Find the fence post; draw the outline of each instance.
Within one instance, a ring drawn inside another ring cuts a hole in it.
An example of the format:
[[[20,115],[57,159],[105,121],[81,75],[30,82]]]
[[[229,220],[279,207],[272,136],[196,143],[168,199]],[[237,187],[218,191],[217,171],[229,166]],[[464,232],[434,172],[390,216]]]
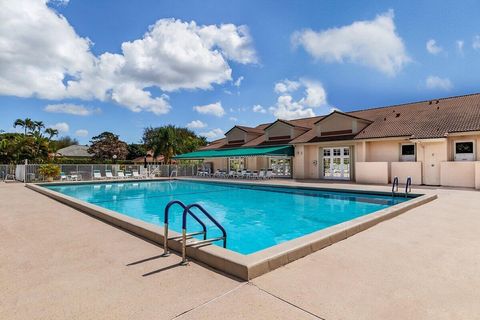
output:
[[[24,174],[24,185],[26,185],[27,181],[27,171],[28,159],[25,159],[25,163]]]

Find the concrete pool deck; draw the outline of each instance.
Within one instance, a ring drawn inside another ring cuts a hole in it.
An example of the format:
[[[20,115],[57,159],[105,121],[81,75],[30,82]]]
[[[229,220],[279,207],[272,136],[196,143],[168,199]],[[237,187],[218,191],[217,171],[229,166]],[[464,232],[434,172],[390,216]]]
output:
[[[0,319],[171,319],[177,317],[181,319],[316,319],[475,319],[480,313],[480,199],[478,191],[436,189],[437,199],[289,264],[248,282],[239,281],[194,262],[187,267],[177,266],[180,259],[176,254],[161,259],[162,248],[17,184],[0,184]],[[337,184],[339,188],[389,189],[385,187]],[[323,186],[308,182],[308,186]]]

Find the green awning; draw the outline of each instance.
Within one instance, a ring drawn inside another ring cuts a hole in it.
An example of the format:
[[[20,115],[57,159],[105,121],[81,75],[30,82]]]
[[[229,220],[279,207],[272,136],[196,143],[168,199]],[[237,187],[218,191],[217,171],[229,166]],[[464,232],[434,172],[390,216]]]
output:
[[[180,160],[185,159],[194,159],[215,158],[224,157],[222,158],[233,157],[238,157],[261,156],[293,156],[294,154],[293,146],[288,146],[283,145],[283,146],[262,147],[250,148],[219,149],[213,150],[202,150],[183,154],[175,156],[174,159]]]

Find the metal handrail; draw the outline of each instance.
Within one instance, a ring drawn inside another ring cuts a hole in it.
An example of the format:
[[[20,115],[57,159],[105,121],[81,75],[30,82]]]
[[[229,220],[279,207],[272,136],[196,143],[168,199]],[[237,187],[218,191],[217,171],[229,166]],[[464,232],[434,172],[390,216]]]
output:
[[[395,196],[395,191],[399,192],[398,191],[399,180],[397,176],[395,176],[392,184],[392,196]],[[396,190],[395,188],[396,186]]]
[[[187,243],[186,244],[187,236],[187,229],[186,231],[187,223],[187,213],[193,208],[197,208],[213,223],[219,228],[222,233],[222,237],[215,238],[211,239],[205,239],[194,244],[212,243],[216,241],[223,240],[223,247],[226,248],[227,235],[226,231],[220,223],[212,216],[199,204],[195,203],[196,204],[191,204],[187,206],[184,210],[182,217],[182,264],[187,263],[186,255],[186,251]]]
[[[411,192],[411,187],[412,181],[411,177],[407,177],[405,191],[405,197],[408,197],[408,193]]]
[[[169,254],[168,247],[168,233],[169,227],[168,229],[169,219],[169,210],[172,205],[177,204],[179,205],[185,210],[187,207],[184,203],[178,200],[171,200],[166,206],[164,212],[164,254],[162,255],[166,256]],[[207,231],[206,226],[194,213],[189,210],[188,209],[188,213],[202,226],[203,230],[202,232],[197,232],[193,234],[190,234],[190,236],[201,234],[203,234],[204,241],[205,239],[206,241]]]

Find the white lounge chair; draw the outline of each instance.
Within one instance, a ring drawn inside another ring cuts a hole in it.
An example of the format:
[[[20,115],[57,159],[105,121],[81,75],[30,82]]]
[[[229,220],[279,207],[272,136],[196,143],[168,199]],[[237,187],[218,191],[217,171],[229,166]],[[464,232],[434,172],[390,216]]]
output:
[[[258,174],[257,180],[258,179],[264,179],[265,177],[265,171],[262,169],[261,169]]]
[[[98,170],[94,170],[93,174],[93,178],[94,180],[99,179],[104,179],[104,177],[102,176],[100,171]]]
[[[125,179],[126,177],[123,171],[122,172],[121,170],[117,172],[117,178],[120,179]]]
[[[236,173],[234,170],[230,170],[227,176],[227,178],[234,178]]]
[[[109,170],[108,169],[105,173],[105,177],[108,179],[113,179],[114,177],[111,171]]]
[[[258,179],[259,175],[258,171],[254,171],[252,172],[250,177],[253,179]]]
[[[266,179],[273,179],[275,175],[272,170],[268,170],[266,173]]]
[[[63,172],[61,172],[60,175],[60,181],[66,181],[68,180],[68,176]]]

